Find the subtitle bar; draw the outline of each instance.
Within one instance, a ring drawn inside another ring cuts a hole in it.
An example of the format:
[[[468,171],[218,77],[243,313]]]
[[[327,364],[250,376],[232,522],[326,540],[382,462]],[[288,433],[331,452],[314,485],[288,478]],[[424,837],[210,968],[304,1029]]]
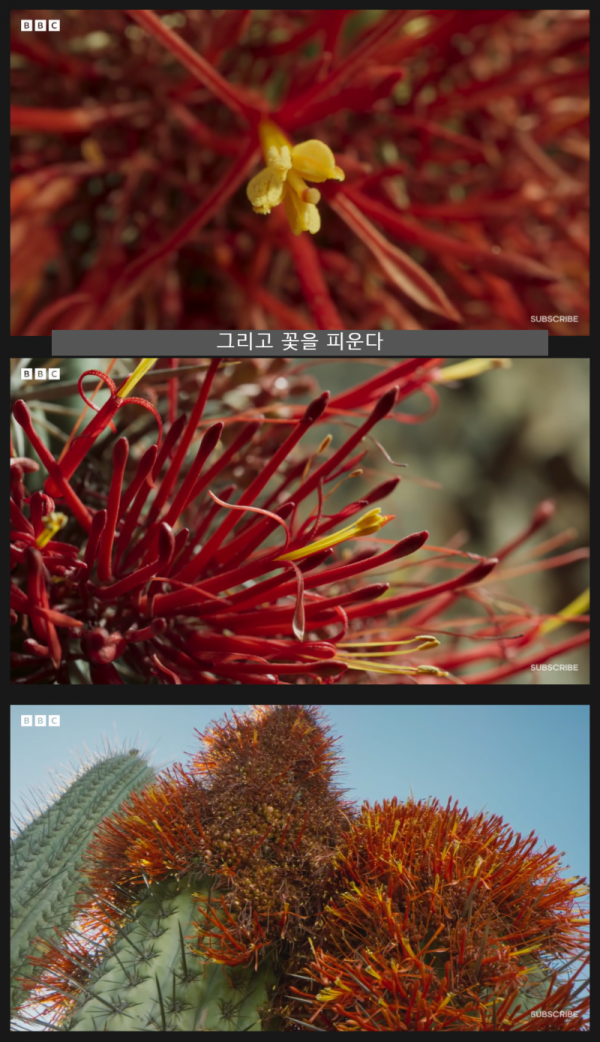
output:
[[[90,331],[60,330],[52,332],[52,357],[59,357],[247,357],[327,357],[331,358],[428,356],[463,357],[467,355],[516,357],[548,355],[548,333],[544,330],[455,330],[449,331],[407,330],[362,330],[358,331],[310,330],[285,331],[281,330],[183,330],[175,331],[145,330]]]

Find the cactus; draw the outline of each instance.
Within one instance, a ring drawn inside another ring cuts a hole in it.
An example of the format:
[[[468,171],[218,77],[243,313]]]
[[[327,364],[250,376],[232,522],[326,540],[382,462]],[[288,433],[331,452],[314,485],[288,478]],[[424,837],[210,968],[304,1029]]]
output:
[[[256,1010],[267,1007],[275,979],[270,960],[264,960],[257,973],[228,975],[225,968],[194,956],[186,939],[198,915],[197,893],[209,898],[215,881],[206,876],[195,885],[170,879],[151,885],[99,961],[95,961],[93,951],[86,961],[85,955],[71,951],[72,972],[79,972],[79,984],[66,1029],[78,1031],[156,1030],[171,1031],[216,1030],[261,1030],[261,1018]]]
[[[387,801],[358,810],[334,783],[339,757],[317,706],[254,706],[252,712],[216,723],[199,736],[204,745],[185,768],[178,764],[141,792],[134,792],[97,828],[83,859],[88,890],[80,896],[74,927],[38,942],[39,955],[29,957],[38,974],[31,1002],[45,1004],[49,1027],[69,1030],[297,1030],[298,1025],[312,1030],[487,1029],[548,1029],[548,1020],[529,1017],[531,1006],[548,1013],[569,1009],[574,1018],[552,1020],[552,1028],[586,1027],[587,997],[577,999],[576,978],[584,965],[582,918],[573,913],[574,900],[584,892],[581,882],[557,878],[558,857],[553,849],[537,851],[534,837],[514,836],[498,816],[472,816],[450,804]],[[552,968],[553,962],[568,955],[581,966],[569,979]]]
[[[83,880],[78,870],[94,829],[105,816],[118,809],[127,795],[154,780],[154,773],[140,756],[133,757],[131,752],[111,755],[83,768],[83,772],[57,801],[43,811],[21,830],[11,842],[11,1008],[17,1007],[27,994],[14,978],[28,967],[24,959],[34,937],[48,935],[49,927],[66,928],[73,921],[75,902]]]

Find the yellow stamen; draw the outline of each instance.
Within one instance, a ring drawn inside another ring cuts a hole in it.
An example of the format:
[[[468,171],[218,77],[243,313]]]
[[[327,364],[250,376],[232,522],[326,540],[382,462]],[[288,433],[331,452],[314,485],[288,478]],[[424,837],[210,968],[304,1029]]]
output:
[[[342,662],[350,669],[362,670],[372,672],[401,675],[413,676],[421,674],[425,674],[434,675],[440,677],[448,677],[450,674],[433,666],[418,666],[414,667],[383,663],[375,664],[368,660],[355,659],[344,656],[336,655],[336,661]]]
[[[44,524],[44,528],[36,538],[36,547],[43,548],[66,523],[68,519],[66,515],[58,512],[53,512],[41,518]]]
[[[381,515],[381,508],[377,507],[369,512],[352,524],[342,529],[338,532],[322,538],[304,547],[279,556],[275,560],[298,560],[322,549],[326,549],[354,537],[373,534],[390,521],[394,519],[394,515]]]
[[[321,225],[319,212],[314,204],[304,202],[297,194],[294,190],[287,189],[284,193],[283,197],[285,210],[288,221],[292,230],[295,235],[299,235],[304,231],[309,231],[312,235],[319,231]]]
[[[337,644],[336,647],[340,648],[361,647],[388,647],[392,644],[401,645],[408,644],[412,644],[417,641],[425,641],[425,643],[416,648],[408,649],[404,652],[397,652],[404,654],[422,650],[439,646],[439,642],[435,637],[428,635],[419,635],[414,637],[403,640],[384,641],[376,642],[365,641],[355,642],[346,642]]]
[[[116,397],[121,398],[127,397],[129,393],[150,368],[155,364],[158,359],[154,358],[146,358],[141,361],[133,372],[128,378],[125,383],[116,393]]]
[[[590,601],[590,591],[589,587],[559,613],[555,616],[546,620],[539,628],[539,634],[546,634],[558,628],[574,616],[586,613],[589,607]]]
[[[434,383],[440,383],[469,378],[480,374],[494,368],[507,368],[511,366],[511,360],[507,358],[475,358],[436,371],[434,378]]]
[[[311,189],[293,167],[287,175],[287,183],[298,195],[303,202],[315,205],[320,201],[321,197],[320,192],[316,189]]]
[[[440,641],[429,635],[418,635],[404,640],[384,642],[345,642],[337,645],[336,659],[351,669],[364,670],[382,673],[408,675],[412,676],[424,673],[440,676],[449,676],[446,672],[434,666],[407,666],[379,661],[392,655],[405,654],[412,654],[439,646]],[[416,642],[424,642],[415,647],[399,650],[383,652],[377,651],[366,651],[356,652],[342,650],[348,648],[386,647],[392,644],[401,645],[414,645]],[[378,661],[368,661],[374,658]]]
[[[269,214],[272,208],[283,202],[291,229],[297,236],[306,230],[313,234],[320,229],[320,217],[316,207],[322,197],[317,189],[308,186],[305,181],[322,182],[329,179],[344,180],[344,172],[336,165],[333,153],[327,145],[315,139],[294,145],[280,128],[270,120],[262,120],[259,125],[258,132],[266,166],[251,179],[247,187],[247,195],[256,213]]]

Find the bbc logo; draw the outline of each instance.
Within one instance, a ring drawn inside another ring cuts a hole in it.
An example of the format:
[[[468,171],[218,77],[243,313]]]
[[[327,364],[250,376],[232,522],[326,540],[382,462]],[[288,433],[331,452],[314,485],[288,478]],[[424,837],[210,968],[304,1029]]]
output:
[[[41,368],[32,369],[28,368],[21,368],[21,380],[44,380],[48,379],[52,380],[56,380],[60,379],[60,369],[53,368],[49,369]]]
[[[48,21],[46,20],[39,20],[21,19],[21,31],[46,31],[47,27],[49,31],[60,31],[60,20],[53,19]]]
[[[21,727],[30,727],[35,725],[37,727],[60,727],[60,716],[52,715],[53,716],[39,715],[21,715]]]

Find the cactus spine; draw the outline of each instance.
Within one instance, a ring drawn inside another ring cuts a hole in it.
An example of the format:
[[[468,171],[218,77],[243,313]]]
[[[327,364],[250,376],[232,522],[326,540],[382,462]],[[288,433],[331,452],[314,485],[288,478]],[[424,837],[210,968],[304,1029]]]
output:
[[[29,823],[11,842],[11,1009],[15,1009],[28,995],[15,978],[22,974],[32,975],[32,967],[25,959],[34,938],[48,936],[55,925],[60,930],[66,929],[73,921],[75,901],[82,885],[81,867],[83,855],[90,841],[93,831],[105,817],[119,808],[126,796],[153,781],[154,773],[140,756],[123,753],[103,758],[85,770],[58,800]]]
[[[260,1010],[267,1010],[275,977],[270,959],[264,960],[256,973],[254,968],[233,972],[194,954],[188,938],[198,927],[196,921],[203,918],[195,894],[204,895],[209,903],[214,882],[209,876],[196,883],[168,880],[152,885],[140,894],[140,901],[81,986],[71,1015],[63,1028],[78,1031],[129,1031],[262,1030]]]

